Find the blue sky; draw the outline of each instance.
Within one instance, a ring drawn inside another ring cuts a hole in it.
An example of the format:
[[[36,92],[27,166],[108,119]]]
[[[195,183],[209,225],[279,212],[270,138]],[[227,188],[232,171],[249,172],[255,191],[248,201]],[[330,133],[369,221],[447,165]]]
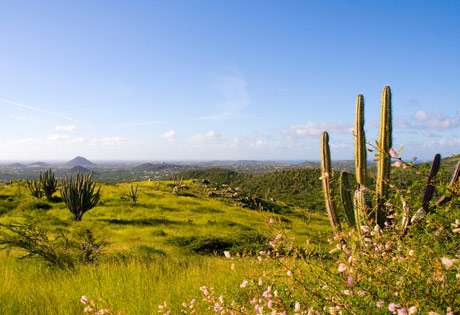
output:
[[[352,158],[352,128],[355,98],[358,93],[365,94],[368,139],[375,139],[378,120],[380,92],[385,84],[391,85],[393,93],[396,147],[404,146],[404,156],[428,158],[437,152],[447,155],[460,152],[460,1],[226,1],[0,1],[0,107],[2,119],[0,126],[0,160],[69,159],[79,154],[92,159],[169,160],[206,159],[319,159],[319,132],[330,130],[333,158]]]

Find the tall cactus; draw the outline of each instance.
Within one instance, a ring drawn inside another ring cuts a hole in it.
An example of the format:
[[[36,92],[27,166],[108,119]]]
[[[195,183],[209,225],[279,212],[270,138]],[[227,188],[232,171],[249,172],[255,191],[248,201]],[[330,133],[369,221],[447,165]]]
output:
[[[389,86],[385,86],[382,93],[381,104],[380,129],[378,143],[377,141],[378,153],[376,188],[376,201],[377,205],[376,218],[377,222],[382,228],[386,217],[386,213],[384,203],[388,193],[388,187],[390,178],[391,164],[391,158],[389,154],[389,151],[392,146],[392,117],[391,90]]]
[[[370,206],[371,208],[370,201],[367,185],[367,157],[366,138],[364,128],[365,121],[364,116],[364,96],[360,94],[357,96],[356,103],[354,132],[355,142],[355,172],[357,187],[354,197],[355,224],[359,226],[367,224]]]
[[[51,169],[49,169],[42,173],[41,171],[40,176],[40,182],[45,195],[48,200],[52,200],[53,193],[54,194],[57,190],[57,181],[53,172]]]
[[[339,219],[336,213],[335,205],[332,197],[331,190],[331,185],[330,183],[332,174],[330,153],[329,142],[329,136],[327,132],[323,132],[321,136],[321,172],[322,176],[321,177],[322,181],[323,191],[326,208],[332,229],[336,231],[341,229]]]
[[[356,104],[355,121],[354,131],[355,143],[355,168],[356,182],[360,185],[367,186],[367,159],[366,140],[364,128],[365,119],[364,118],[364,96],[361,94],[357,96]]]
[[[340,175],[340,197],[347,220],[350,227],[354,227],[356,223],[351,192],[352,191],[350,183],[350,175],[347,171],[342,171]]]
[[[64,202],[72,214],[75,221],[81,221],[83,214],[96,206],[100,198],[100,189],[93,180],[91,175],[76,174],[76,176],[66,177],[62,182],[61,195]]]

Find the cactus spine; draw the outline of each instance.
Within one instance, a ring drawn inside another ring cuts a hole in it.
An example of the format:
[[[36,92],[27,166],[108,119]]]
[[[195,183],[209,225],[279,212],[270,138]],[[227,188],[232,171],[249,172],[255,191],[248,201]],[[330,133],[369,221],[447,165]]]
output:
[[[351,192],[350,179],[350,175],[348,172],[342,171],[340,175],[340,197],[348,223],[350,227],[354,227],[356,223],[355,220],[355,214],[354,212],[352,199]]]
[[[326,208],[332,229],[335,231],[340,230],[340,223],[336,213],[335,206],[332,197],[331,193],[330,180],[332,175],[331,171],[331,163],[329,143],[329,136],[327,132],[323,132],[321,136],[321,172],[322,176],[321,177],[322,181],[323,191]]]
[[[391,158],[389,154],[389,151],[392,146],[392,117],[391,90],[389,86],[385,86],[382,93],[381,106],[380,127],[379,138],[377,143],[378,151],[377,173],[376,184],[376,200],[377,204],[376,221],[382,228],[386,217],[386,213],[384,203],[388,193],[388,186],[390,178],[391,162]]]

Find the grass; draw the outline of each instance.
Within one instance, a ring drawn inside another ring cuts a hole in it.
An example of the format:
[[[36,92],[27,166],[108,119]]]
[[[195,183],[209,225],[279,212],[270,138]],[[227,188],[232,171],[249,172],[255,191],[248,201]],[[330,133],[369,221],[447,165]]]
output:
[[[230,262],[221,256],[224,250],[253,251],[262,248],[262,240],[272,235],[273,231],[268,221],[273,218],[289,234],[296,237],[297,244],[314,248],[326,248],[324,242],[329,232],[327,218],[320,213],[307,213],[303,209],[293,208],[283,215],[244,209],[223,201],[209,198],[190,182],[185,182],[190,188],[185,195],[179,196],[173,193],[169,182],[140,182],[139,187],[140,196],[136,206],[120,199],[120,195],[129,189],[129,183],[102,184],[102,195],[100,204],[84,215],[81,222],[72,221],[70,213],[61,201],[49,202],[33,198],[17,183],[0,186],[0,223],[24,221],[27,215],[38,219],[45,228],[53,233],[63,230],[72,231],[88,228],[92,230],[96,237],[108,242],[104,252],[105,258],[95,265],[78,265],[75,270],[54,270],[37,260],[16,260],[20,252],[0,252],[0,314],[81,314],[80,296],[85,295],[98,299],[123,314],[155,314],[159,303],[166,301],[171,304],[172,309],[178,311],[182,302],[199,295],[199,286],[206,285],[222,289],[224,295],[234,295],[242,278],[257,272],[257,264],[253,263],[254,258],[243,258],[233,261],[237,268],[229,277]]]

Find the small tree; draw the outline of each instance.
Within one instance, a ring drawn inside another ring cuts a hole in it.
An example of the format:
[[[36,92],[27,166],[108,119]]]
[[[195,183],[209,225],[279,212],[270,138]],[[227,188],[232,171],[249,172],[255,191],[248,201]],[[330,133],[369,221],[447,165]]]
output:
[[[65,177],[62,183],[61,193],[62,199],[72,214],[75,221],[81,221],[83,214],[96,206],[100,199],[100,189],[93,180],[91,175],[78,174],[75,176]]]
[[[42,173],[40,173],[40,180],[41,186],[45,195],[48,200],[52,200],[52,196],[57,190],[57,181],[53,172],[50,168],[48,170]]]
[[[28,189],[33,197],[39,198],[43,197],[43,193],[42,186],[40,180],[28,180],[26,183]]]

